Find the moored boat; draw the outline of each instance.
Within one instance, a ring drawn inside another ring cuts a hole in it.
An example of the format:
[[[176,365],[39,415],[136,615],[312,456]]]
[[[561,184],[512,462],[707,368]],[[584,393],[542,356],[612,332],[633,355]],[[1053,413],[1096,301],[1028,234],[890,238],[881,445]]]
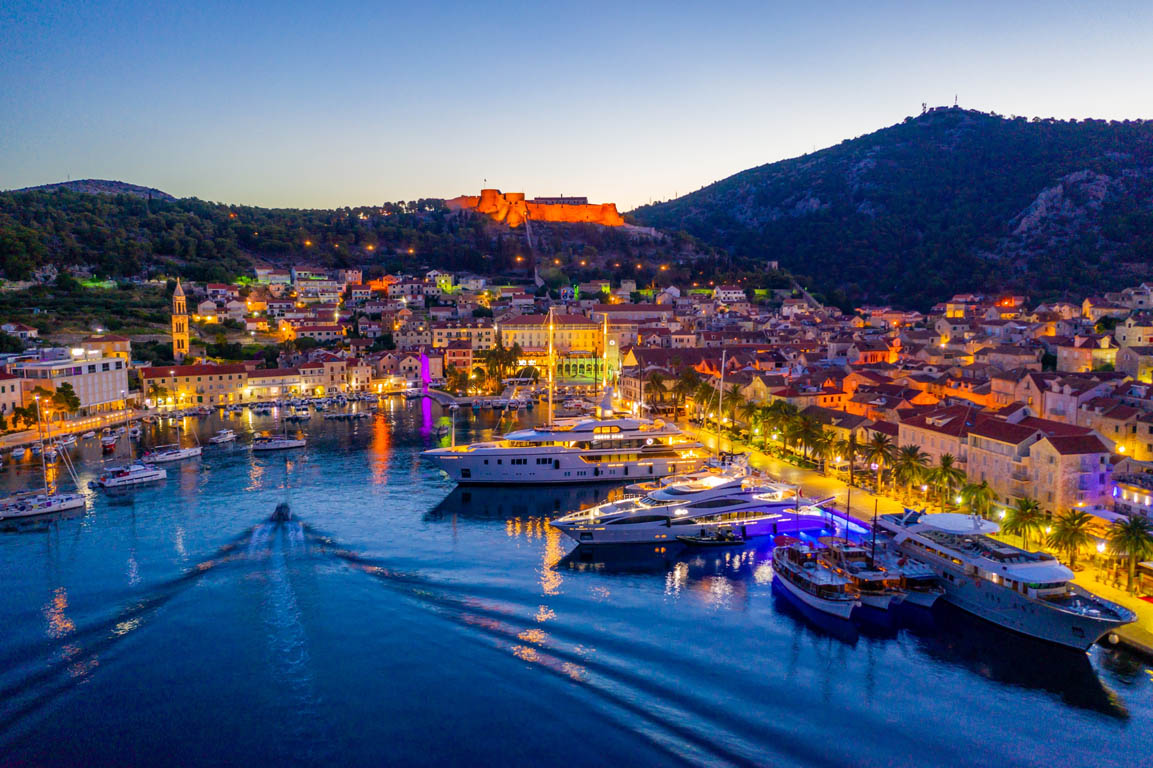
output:
[[[126,487],[160,481],[167,477],[167,470],[140,461],[128,465],[110,468],[106,470],[97,478],[89,483],[93,487],[108,489]]]
[[[838,573],[822,562],[813,549],[802,543],[790,543],[773,549],[772,564],[774,575],[783,588],[807,605],[824,613],[847,620],[854,609],[860,606],[860,592],[848,577]]]
[[[208,443],[217,445],[233,442],[238,438],[234,430],[228,429],[222,429],[208,439]]]
[[[868,549],[842,538],[827,537],[820,540],[822,547],[817,552],[819,558],[824,564],[850,579],[853,584],[859,591],[862,605],[882,610],[886,610],[905,599],[906,593],[901,587],[901,580],[898,574],[892,573],[877,565],[870,558]]]
[[[144,462],[150,464],[172,462],[200,456],[203,450],[199,445],[181,448],[177,443],[155,447],[141,456]]]
[[[1105,634],[1137,618],[1131,610],[1096,596],[1072,582],[1073,572],[1047,553],[1028,551],[989,537],[1000,530],[997,523],[961,513],[936,513],[908,510],[904,513],[883,515],[878,518],[879,527],[893,537],[895,549],[932,567],[945,591],[944,599],[969,613],[1017,633],[1084,651]]]

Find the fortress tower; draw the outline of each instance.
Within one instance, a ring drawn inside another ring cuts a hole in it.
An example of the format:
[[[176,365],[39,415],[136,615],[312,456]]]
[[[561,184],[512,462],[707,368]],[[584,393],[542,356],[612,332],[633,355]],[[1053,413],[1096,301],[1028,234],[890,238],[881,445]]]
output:
[[[171,329],[173,352],[173,357],[176,362],[182,362],[187,356],[189,351],[190,333],[185,295],[178,277],[173,295],[172,304]]]

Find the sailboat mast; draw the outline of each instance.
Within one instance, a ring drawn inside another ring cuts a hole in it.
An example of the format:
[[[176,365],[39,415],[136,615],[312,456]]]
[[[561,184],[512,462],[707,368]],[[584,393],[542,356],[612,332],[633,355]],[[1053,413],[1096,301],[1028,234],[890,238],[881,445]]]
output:
[[[608,386],[608,316],[606,311],[603,316],[602,320],[603,324],[602,337],[602,390]]]
[[[717,457],[720,458],[721,448],[721,437],[723,425],[723,407],[724,379],[726,363],[726,356],[727,350],[722,350],[722,354],[720,378],[720,385],[718,397],[717,430],[717,438],[716,443]]]
[[[555,378],[554,345],[554,318],[553,307],[550,306],[548,318],[548,423],[551,427],[554,421],[554,400]]]
[[[46,450],[42,427],[40,400],[40,396],[36,394],[35,399],[37,415],[37,432],[41,450],[42,474],[45,498],[50,495],[46,465]]]

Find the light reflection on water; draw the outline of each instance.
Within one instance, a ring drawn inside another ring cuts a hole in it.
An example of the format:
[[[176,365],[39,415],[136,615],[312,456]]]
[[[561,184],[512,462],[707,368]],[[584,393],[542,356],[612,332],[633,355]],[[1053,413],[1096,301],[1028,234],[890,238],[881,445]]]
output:
[[[178,465],[162,485],[97,499],[83,517],[2,532],[0,550],[0,754],[32,764],[220,763],[231,762],[463,763],[485,753],[489,762],[599,764],[607,753],[650,764],[909,764],[913,755],[955,764],[977,764],[993,748],[1004,766],[1056,758],[1066,765],[1115,763],[1149,748],[1152,707],[1148,667],[1127,654],[1097,649],[1088,657],[1059,655],[949,612],[911,613],[848,625],[814,616],[774,589],[767,547],[697,552],[680,546],[575,549],[547,520],[604,499],[610,488],[452,489],[418,459],[417,451],[441,440],[433,428],[442,413],[428,402],[391,399],[371,422],[311,422],[308,450],[298,456],[253,457],[244,445],[208,447],[201,459]],[[461,411],[457,423],[461,441],[486,438],[511,422]],[[29,466],[3,470],[0,483],[27,488],[39,477]],[[83,481],[100,468],[99,447],[77,449]],[[287,499],[297,520],[270,525],[271,509]],[[251,429],[276,429],[269,417],[251,417]],[[202,439],[221,426],[212,419],[198,425]],[[122,704],[130,698],[141,719],[125,718]],[[1063,737],[1055,741],[1048,725],[1059,720]]]

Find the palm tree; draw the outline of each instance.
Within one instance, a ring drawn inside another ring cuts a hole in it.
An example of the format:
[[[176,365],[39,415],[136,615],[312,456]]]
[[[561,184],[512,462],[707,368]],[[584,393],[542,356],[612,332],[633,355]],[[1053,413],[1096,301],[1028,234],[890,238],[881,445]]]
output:
[[[827,429],[822,429],[820,433],[814,440],[812,447],[812,456],[821,462],[821,473],[825,472],[827,459],[836,454],[837,446],[837,442],[833,433]]]
[[[694,398],[697,405],[698,415],[703,418],[708,416],[710,412],[710,408],[715,407],[717,392],[708,381],[702,381],[699,382]]]
[[[681,373],[674,384],[672,391],[678,407],[681,407],[687,399],[695,397],[695,394],[700,383],[699,377],[693,369],[689,368]]]
[[[941,510],[944,511],[950,497],[954,491],[965,479],[965,474],[961,469],[955,466],[955,459],[951,454],[947,453],[941,456],[938,462],[938,466],[930,470],[928,474],[929,483],[936,489],[940,495]]]
[[[1091,524],[1092,518],[1087,512],[1076,510],[1070,510],[1056,519],[1051,532],[1046,541],[1047,546],[1064,552],[1068,555],[1070,567],[1075,568],[1077,554],[1081,549],[1090,544],[1093,538],[1088,529]]]
[[[759,425],[761,414],[761,406],[751,400],[747,400],[740,404],[738,411],[738,416],[748,425],[750,436],[754,433],[755,427]]]
[[[962,488],[961,495],[969,507],[971,512],[984,518],[989,518],[993,501],[997,495],[985,480],[978,484],[969,483]]]
[[[931,458],[916,445],[906,445],[899,448],[894,461],[894,479],[904,485],[906,494],[910,493],[913,485],[922,482],[927,472]]]
[[[1147,518],[1140,516],[1133,516],[1121,521],[1117,521],[1112,524],[1109,536],[1109,545],[1112,552],[1127,559],[1128,563],[1128,592],[1133,592],[1137,562],[1153,555],[1153,531]]]
[[[1022,536],[1023,548],[1028,549],[1030,533],[1040,532],[1044,522],[1044,515],[1037,502],[1031,499],[1023,498],[1018,500],[1017,505],[1009,510],[1002,527],[1005,532]]]
[[[664,400],[666,392],[665,384],[666,378],[659,370],[652,370],[645,378],[646,387],[648,394],[648,401],[650,405],[655,406]]]
[[[805,457],[810,458],[811,449],[823,433],[823,427],[811,416],[807,414],[800,414],[792,426],[792,438],[803,448]]]
[[[892,440],[889,436],[879,432],[873,432],[870,439],[864,448],[866,461],[877,465],[875,483],[875,492],[879,494],[882,483],[884,470],[887,464],[891,462],[894,456],[894,446]]]

